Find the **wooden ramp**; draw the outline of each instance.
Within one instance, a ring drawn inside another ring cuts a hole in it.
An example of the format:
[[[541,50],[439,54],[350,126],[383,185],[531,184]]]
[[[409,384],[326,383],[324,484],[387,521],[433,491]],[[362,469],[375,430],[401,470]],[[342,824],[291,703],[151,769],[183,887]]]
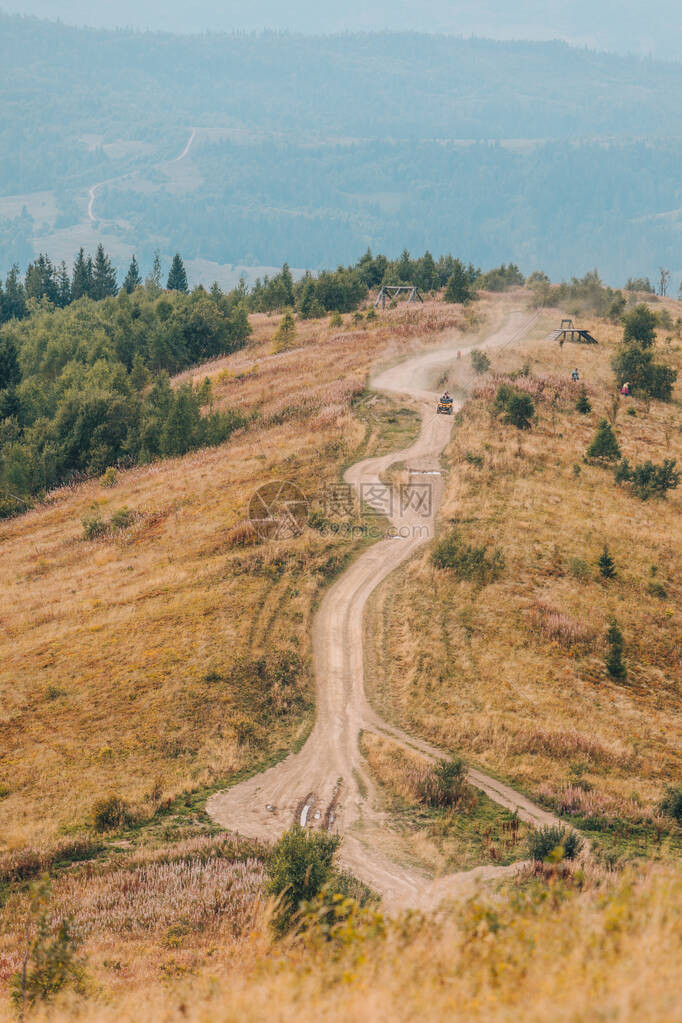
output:
[[[571,319],[566,319],[562,321],[561,327],[551,333],[546,339],[550,341],[559,341],[561,345],[567,340],[575,343],[594,344],[598,344],[597,340],[588,330],[575,327]]]

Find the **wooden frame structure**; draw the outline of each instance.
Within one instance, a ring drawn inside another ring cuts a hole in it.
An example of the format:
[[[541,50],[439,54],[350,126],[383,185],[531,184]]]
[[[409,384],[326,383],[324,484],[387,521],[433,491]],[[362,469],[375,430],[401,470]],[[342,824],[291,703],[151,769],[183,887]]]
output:
[[[587,330],[575,327],[572,319],[562,319],[561,327],[550,334],[547,340],[558,340],[561,346],[567,340],[575,343],[598,344],[597,339],[592,336]]]
[[[387,285],[381,287],[375,303],[375,309],[380,305],[385,310],[387,300],[390,302],[402,293],[409,293],[408,304],[417,301],[423,303],[423,299],[417,286],[391,286]]]

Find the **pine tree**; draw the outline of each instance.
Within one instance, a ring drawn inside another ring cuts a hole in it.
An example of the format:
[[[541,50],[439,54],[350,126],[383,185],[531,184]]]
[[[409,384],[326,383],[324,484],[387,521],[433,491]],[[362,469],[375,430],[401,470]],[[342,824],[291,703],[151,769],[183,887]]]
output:
[[[168,278],[167,285],[167,289],[184,293],[188,293],[188,284],[186,272],[183,261],[179,253],[176,253],[173,259]]]
[[[296,326],[293,314],[291,310],[286,310],[281,321],[273,340],[273,352],[278,353],[290,349],[294,344],[296,333]]]
[[[404,283],[410,283],[413,281],[414,271],[414,265],[412,261],[408,250],[404,249],[398,261],[397,268],[400,281]]]
[[[74,263],[71,290],[71,299],[74,303],[83,297],[91,297],[92,293],[92,263],[90,257],[86,259],[83,248],[81,248]]]
[[[610,553],[607,544],[605,544],[601,555],[598,560],[598,564],[601,576],[605,579],[615,578],[616,572],[615,562]]]
[[[621,453],[619,445],[613,429],[606,419],[602,419],[599,424],[595,436],[587,450],[587,457],[598,461],[611,462],[615,461],[619,458]]]
[[[57,304],[60,308],[64,308],[70,304],[71,300],[71,283],[66,263],[62,262],[57,273],[57,287],[58,297]]]
[[[123,289],[126,293],[131,294],[139,287],[142,285],[142,279],[140,274],[136,256],[133,254],[129,268],[123,283]]]
[[[118,292],[116,271],[111,262],[109,256],[105,254],[103,246],[100,242],[97,249],[92,272],[92,297],[98,301],[108,297],[114,297]]]
[[[9,389],[13,388],[19,383],[21,376],[17,355],[16,347],[10,337],[4,337],[0,336],[0,392]]]
[[[25,287],[27,298],[40,300],[45,298],[54,305],[58,305],[58,288],[53,264],[46,255],[40,254],[37,259],[28,266],[25,279]]]
[[[576,403],[576,410],[582,414],[588,414],[591,410],[592,406],[589,400],[585,386],[583,385]]]
[[[422,258],[418,261],[416,277],[416,283],[423,291],[427,292],[433,290],[437,284],[437,274],[435,262],[431,253],[427,250]]]
[[[467,302],[472,298],[472,294],[467,271],[461,261],[458,258],[453,265],[453,271],[448,281],[445,293],[444,300],[449,303],[463,303]]]
[[[623,635],[615,618],[611,622],[607,631],[606,637],[608,648],[605,663],[608,672],[611,677],[618,680],[622,680],[626,678],[627,672],[623,659],[624,645],[624,640]]]
[[[23,319],[26,315],[26,293],[20,275],[19,267],[14,263],[6,279],[2,311],[3,319],[6,321],[13,319]]]
[[[280,276],[280,283],[282,291],[282,304],[285,306],[293,307],[295,303],[293,278],[288,264],[284,263]]]
[[[161,289],[161,276],[162,272],[161,267],[161,262],[159,250],[157,249],[154,254],[153,266],[150,276],[147,278],[146,283],[147,288],[153,291],[157,291]]]

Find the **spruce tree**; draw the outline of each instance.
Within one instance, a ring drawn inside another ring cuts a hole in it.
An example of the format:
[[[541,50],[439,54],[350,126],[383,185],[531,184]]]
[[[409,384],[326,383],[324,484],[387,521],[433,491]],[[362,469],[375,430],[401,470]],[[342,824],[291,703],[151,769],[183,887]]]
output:
[[[146,283],[147,287],[151,290],[161,290],[161,262],[159,250],[157,249],[154,254],[153,266],[150,276],[147,278]]]
[[[74,303],[83,297],[91,297],[93,284],[92,279],[92,263],[89,256],[86,260],[84,249],[81,248],[74,263],[71,290],[71,299]]]
[[[605,663],[608,672],[611,677],[618,680],[622,680],[626,678],[627,672],[623,659],[624,645],[624,637],[615,618],[611,620],[606,636],[608,647]]]
[[[587,450],[587,457],[595,460],[607,462],[615,462],[619,458],[621,453],[619,445],[613,429],[606,419],[602,419],[599,424],[595,436]]]
[[[70,304],[71,300],[71,283],[66,263],[62,262],[57,273],[57,284],[58,298],[57,303],[60,308],[64,308]]]
[[[589,400],[585,386],[583,385],[579,396],[576,403],[576,410],[582,414],[588,414],[591,410],[592,406]]]
[[[14,388],[19,382],[21,377],[16,348],[10,337],[4,337],[0,336],[0,392]]]
[[[293,307],[295,303],[293,278],[288,264],[284,263],[280,276],[280,281],[282,292],[282,305],[289,307]]]
[[[131,294],[139,287],[142,285],[142,279],[140,274],[136,256],[133,254],[129,268],[123,283],[123,289],[126,293]]]
[[[615,562],[610,553],[607,544],[605,544],[601,555],[598,560],[598,564],[601,576],[605,579],[615,578],[616,572]]]
[[[37,259],[28,266],[25,279],[25,287],[27,298],[40,300],[46,298],[54,305],[58,305],[58,288],[54,267],[50,259],[45,254],[40,254]]]
[[[3,299],[3,319],[6,321],[13,319],[23,319],[26,315],[26,293],[20,275],[19,267],[14,263],[7,277],[5,284],[5,291]]]
[[[461,261],[458,259],[454,261],[452,273],[448,281],[445,293],[444,300],[449,303],[464,303],[468,301],[472,298],[472,294],[467,271]]]
[[[167,290],[177,291],[184,293],[188,292],[188,284],[186,272],[183,261],[179,253],[176,253],[173,259],[168,278],[167,285]]]
[[[92,271],[92,297],[98,301],[108,297],[114,297],[118,292],[116,271],[111,262],[109,256],[105,254],[103,246],[100,242],[97,249]]]
[[[292,348],[295,340],[296,332],[296,326],[293,314],[291,310],[286,310],[281,321],[273,340],[273,352],[278,353]]]

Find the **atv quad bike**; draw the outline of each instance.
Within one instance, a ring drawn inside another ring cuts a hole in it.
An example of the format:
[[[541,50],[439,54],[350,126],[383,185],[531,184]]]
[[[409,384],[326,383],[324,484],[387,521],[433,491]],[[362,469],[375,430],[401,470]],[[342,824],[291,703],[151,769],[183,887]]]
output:
[[[453,398],[441,398],[438,403],[437,410],[437,414],[453,415]]]

